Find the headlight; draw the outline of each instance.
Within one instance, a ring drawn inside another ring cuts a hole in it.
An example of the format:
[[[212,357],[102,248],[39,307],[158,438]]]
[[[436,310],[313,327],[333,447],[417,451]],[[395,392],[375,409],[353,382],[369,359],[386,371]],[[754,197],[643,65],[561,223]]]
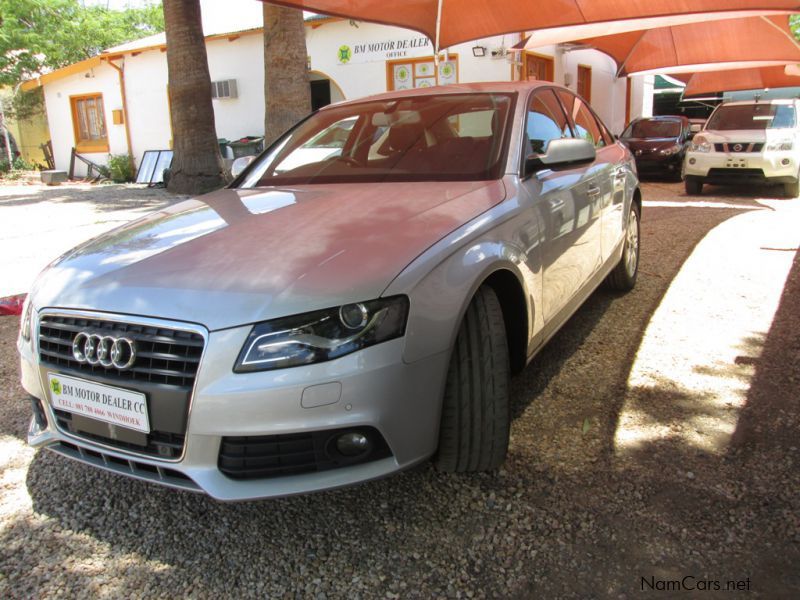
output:
[[[791,151],[793,148],[793,140],[777,140],[767,144],[766,149],[768,151]]]
[[[676,144],[670,147],[666,148],[660,150],[659,153],[666,156],[669,156],[673,154],[676,154],[680,152],[682,147],[681,146]]]
[[[696,136],[691,143],[689,150],[692,151],[704,153],[709,153],[713,149],[713,145],[703,136]]]
[[[348,305],[277,319],[256,324],[250,333],[237,359],[234,371],[238,373],[278,369],[328,361],[376,344],[399,337],[404,334],[409,305],[407,296],[397,296]]]
[[[31,321],[32,305],[29,294],[24,302],[23,317],[20,328],[20,336],[24,341],[29,342],[31,338]]]

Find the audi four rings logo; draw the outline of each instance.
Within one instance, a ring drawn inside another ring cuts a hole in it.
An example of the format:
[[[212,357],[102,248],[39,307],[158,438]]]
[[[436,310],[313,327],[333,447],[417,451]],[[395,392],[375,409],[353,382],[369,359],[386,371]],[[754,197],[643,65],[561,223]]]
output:
[[[112,366],[120,370],[126,370],[133,365],[136,359],[136,347],[134,341],[126,337],[119,338],[81,332],[73,339],[72,350],[75,360],[80,363],[92,365],[100,365],[107,368]]]

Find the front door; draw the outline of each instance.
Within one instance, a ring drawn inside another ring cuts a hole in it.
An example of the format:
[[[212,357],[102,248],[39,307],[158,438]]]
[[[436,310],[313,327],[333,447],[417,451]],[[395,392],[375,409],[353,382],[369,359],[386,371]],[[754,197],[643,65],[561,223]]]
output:
[[[554,60],[550,57],[530,53],[525,53],[525,67],[526,79],[531,80],[550,81],[554,81]]]
[[[600,213],[597,207],[600,191],[595,180],[594,164],[558,169],[542,169],[523,180],[522,187],[526,191],[537,221],[541,224],[538,248],[543,273],[541,295],[537,302],[546,326],[574,297],[595,272],[600,262]],[[543,89],[536,92],[530,100],[527,113],[525,155],[546,153],[550,140],[575,136],[562,104],[552,89]]]

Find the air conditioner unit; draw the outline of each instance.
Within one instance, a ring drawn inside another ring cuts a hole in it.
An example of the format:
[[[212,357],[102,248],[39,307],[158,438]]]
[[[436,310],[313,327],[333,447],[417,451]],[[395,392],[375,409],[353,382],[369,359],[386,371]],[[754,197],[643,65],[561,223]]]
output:
[[[237,82],[235,79],[225,80],[212,82],[212,98],[221,99],[232,99],[238,97]]]

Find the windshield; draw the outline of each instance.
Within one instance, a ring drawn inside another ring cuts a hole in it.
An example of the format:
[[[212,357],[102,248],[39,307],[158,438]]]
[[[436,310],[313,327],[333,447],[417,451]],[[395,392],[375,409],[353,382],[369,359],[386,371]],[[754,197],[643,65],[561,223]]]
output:
[[[782,104],[761,104],[734,105],[722,106],[715,111],[707,122],[706,129],[711,130],[757,130],[791,128],[795,127],[796,119],[794,106]]]
[[[421,96],[359,103],[328,108],[314,114],[270,148],[247,173],[240,187],[253,187],[323,183],[342,183],[390,181],[472,181],[498,179],[502,173],[509,119],[516,94],[475,93]]]
[[[630,124],[621,137],[626,138],[677,138],[681,132],[681,122],[677,120],[640,120]]]

